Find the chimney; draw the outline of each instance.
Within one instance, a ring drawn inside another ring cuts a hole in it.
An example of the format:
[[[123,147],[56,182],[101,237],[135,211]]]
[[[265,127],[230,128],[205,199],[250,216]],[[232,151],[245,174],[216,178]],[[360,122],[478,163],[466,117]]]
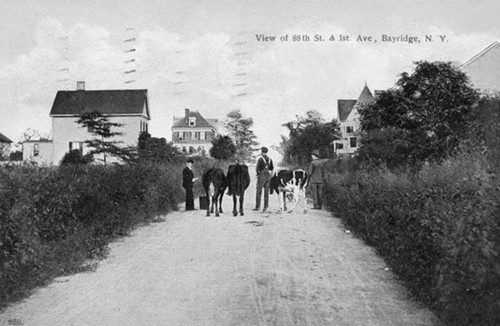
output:
[[[80,91],[84,91],[85,89],[85,81],[77,81],[77,90]]]
[[[190,109],[189,108],[185,108],[185,117],[189,117],[188,116],[190,112]]]

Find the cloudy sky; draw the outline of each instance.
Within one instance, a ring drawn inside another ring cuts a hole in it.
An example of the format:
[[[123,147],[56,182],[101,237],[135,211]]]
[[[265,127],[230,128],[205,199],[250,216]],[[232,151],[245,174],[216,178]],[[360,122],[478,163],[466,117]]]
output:
[[[280,126],[311,109],[318,110],[327,119],[336,118],[337,99],[356,99],[366,81],[371,90],[391,88],[402,71],[412,71],[414,60],[442,60],[462,63],[495,41],[500,41],[500,2],[492,0],[411,0],[348,0],[243,0],[179,0],[2,0],[0,4],[0,132],[17,142],[27,128],[51,135],[50,110],[57,90],[74,90],[78,80],[85,81],[87,90],[148,88],[151,113],[150,131],[153,136],[171,138],[172,116],[182,116],[185,108],[199,110],[205,117],[224,119],[231,110],[240,109],[246,117],[253,117],[258,141],[263,145],[277,144],[286,130]],[[276,36],[276,41],[257,41],[257,35]],[[383,35],[401,38],[396,42],[383,42]],[[421,42],[407,42],[405,36],[417,37]],[[314,35],[320,35],[324,41],[314,42]],[[340,35],[349,36],[349,41],[339,41]],[[425,35],[431,35],[433,42],[425,42]],[[293,41],[293,36],[300,37],[300,41]]]

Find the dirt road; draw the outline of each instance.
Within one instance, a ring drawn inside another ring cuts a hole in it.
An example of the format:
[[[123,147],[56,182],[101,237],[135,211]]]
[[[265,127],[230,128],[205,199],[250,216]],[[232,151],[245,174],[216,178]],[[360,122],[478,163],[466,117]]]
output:
[[[325,211],[310,211],[306,216],[299,210],[291,214],[262,214],[250,210],[254,202],[254,191],[252,186],[247,193],[246,216],[234,217],[230,214],[232,203],[226,195],[223,206],[226,212],[220,217],[206,217],[204,211],[170,213],[163,222],[137,228],[131,235],[112,244],[109,257],[100,262],[96,271],[58,278],[50,286],[38,290],[28,299],[6,310],[0,317],[0,325],[66,326],[75,325],[260,325],[384,325],[436,325],[432,313],[408,299],[404,290],[374,251],[345,231],[338,220]],[[272,208],[277,208],[277,198],[272,198]]]

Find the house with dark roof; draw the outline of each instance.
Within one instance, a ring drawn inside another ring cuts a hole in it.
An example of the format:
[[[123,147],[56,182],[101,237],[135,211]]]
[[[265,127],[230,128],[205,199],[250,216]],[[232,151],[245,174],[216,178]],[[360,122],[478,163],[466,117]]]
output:
[[[461,65],[460,69],[468,75],[474,88],[478,89],[483,93],[493,93],[500,92],[500,42],[494,42]]]
[[[64,156],[68,152],[72,150],[80,150],[84,156],[90,149],[86,147],[85,141],[93,138],[91,131],[75,123],[83,113],[98,111],[105,116],[112,122],[123,125],[115,130],[123,134],[109,140],[119,141],[121,146],[137,146],[140,133],[148,131],[148,123],[151,119],[148,104],[148,93],[146,89],[110,90],[85,90],[85,82],[77,82],[77,89],[73,91],[58,91],[49,114],[52,119],[52,163],[57,164]],[[95,157],[97,161],[103,158]]]
[[[359,115],[358,108],[362,105],[366,105],[374,101],[374,97],[365,82],[365,85],[358,98],[359,99],[339,99],[337,105],[337,114],[340,127],[340,131],[341,135],[340,139],[333,141],[334,150],[337,155],[353,155],[356,151],[359,145],[360,127]]]
[[[207,154],[209,149],[210,149],[212,140],[218,135],[218,125],[219,123],[217,119],[206,119],[197,111],[186,108],[184,117],[173,117],[172,136],[172,143],[184,152],[194,154]]]

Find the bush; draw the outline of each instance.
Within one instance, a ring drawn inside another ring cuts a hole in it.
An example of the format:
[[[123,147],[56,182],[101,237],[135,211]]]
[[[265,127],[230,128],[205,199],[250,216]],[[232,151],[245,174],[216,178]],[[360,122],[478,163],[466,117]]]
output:
[[[61,165],[70,164],[87,164],[92,162],[93,160],[93,156],[89,154],[83,156],[80,150],[72,150],[65,154],[60,163]]]
[[[404,172],[392,172],[387,169],[353,171],[339,176],[328,184],[328,201],[331,208],[347,225],[368,243],[374,246],[400,278],[404,280],[414,295],[434,309],[440,317],[451,325],[500,325],[500,265],[499,261],[500,243],[500,193],[496,177],[489,172],[488,163],[480,154],[469,153],[459,155],[438,165],[425,165],[422,170],[415,174]]]
[[[57,168],[15,167],[11,170],[0,169],[0,307],[23,296],[33,287],[43,284],[55,276],[78,269],[84,259],[96,257],[105,253],[107,243],[116,236],[127,234],[134,225],[150,221],[157,213],[166,213],[170,210],[177,209],[177,205],[182,199],[182,192],[180,188],[180,165],[141,164],[136,166],[122,166],[64,165]]]

